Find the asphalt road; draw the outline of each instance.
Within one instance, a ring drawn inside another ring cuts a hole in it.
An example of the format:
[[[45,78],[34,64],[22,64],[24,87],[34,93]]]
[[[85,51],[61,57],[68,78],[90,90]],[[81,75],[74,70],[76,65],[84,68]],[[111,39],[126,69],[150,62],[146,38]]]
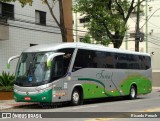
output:
[[[4,112],[26,112],[28,113],[33,112],[38,113],[49,112],[48,114],[52,117],[54,117],[54,115],[60,115],[59,117],[57,118],[51,118],[39,119],[37,120],[39,121],[43,120],[48,121],[52,120],[53,121],[109,121],[107,120],[116,121],[125,121],[132,120],[136,121],[139,120],[143,121],[149,120],[153,121],[160,120],[157,118],[147,118],[147,119],[142,116],[148,116],[151,112],[152,115],[149,116],[154,116],[159,115],[160,117],[160,91],[154,89],[151,94],[138,96],[139,97],[135,100],[127,100],[123,98],[112,98],[106,99],[85,101],[84,105],[76,106],[70,106],[67,104],[61,104],[57,106],[53,106],[52,108],[47,108],[43,109],[40,105],[36,104],[34,104],[27,106],[21,106],[15,107],[11,109],[4,110]],[[3,119],[6,121],[14,121],[21,120],[23,119]],[[131,115],[134,116],[141,116],[141,118],[124,118],[127,117],[131,117]],[[77,119],[76,114],[81,114],[82,116],[81,117],[83,118],[78,118]],[[36,121],[37,119],[29,119],[29,121]],[[64,118],[63,117],[67,117],[67,116],[71,117],[75,117],[73,118]],[[99,117],[99,115],[105,113],[101,116],[104,118]],[[102,116],[107,115],[107,118]],[[126,112],[132,112],[128,114]],[[75,113],[77,112],[82,112],[80,113]],[[99,113],[99,112],[103,112],[103,113]],[[61,113],[56,113],[59,112]]]

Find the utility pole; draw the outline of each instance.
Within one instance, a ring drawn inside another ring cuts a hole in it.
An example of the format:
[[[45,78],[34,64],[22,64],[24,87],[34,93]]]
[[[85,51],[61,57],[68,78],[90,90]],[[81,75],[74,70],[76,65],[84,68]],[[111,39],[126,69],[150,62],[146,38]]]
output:
[[[146,0],[146,53],[148,53],[148,1]]]
[[[140,13],[140,0],[138,0],[137,7],[137,18],[136,27],[135,40],[135,51],[139,52],[139,48],[140,34],[140,27],[139,29],[140,16],[139,17]]]

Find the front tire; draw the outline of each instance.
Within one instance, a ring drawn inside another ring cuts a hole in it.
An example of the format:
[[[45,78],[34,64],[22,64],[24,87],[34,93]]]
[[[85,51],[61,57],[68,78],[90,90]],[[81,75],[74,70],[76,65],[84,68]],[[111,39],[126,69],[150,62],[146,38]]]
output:
[[[135,86],[131,86],[130,90],[129,99],[136,99],[137,97],[137,90]]]
[[[71,100],[71,105],[76,106],[76,105],[80,105],[82,101],[81,96],[81,94],[79,90],[75,88],[72,93]]]

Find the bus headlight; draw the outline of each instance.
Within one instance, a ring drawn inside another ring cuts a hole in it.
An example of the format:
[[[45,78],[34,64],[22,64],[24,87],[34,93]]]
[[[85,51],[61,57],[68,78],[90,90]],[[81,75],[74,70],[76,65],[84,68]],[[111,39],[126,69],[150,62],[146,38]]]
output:
[[[42,97],[42,100],[46,100],[46,97]]]
[[[14,89],[14,92],[18,92],[18,90]]]

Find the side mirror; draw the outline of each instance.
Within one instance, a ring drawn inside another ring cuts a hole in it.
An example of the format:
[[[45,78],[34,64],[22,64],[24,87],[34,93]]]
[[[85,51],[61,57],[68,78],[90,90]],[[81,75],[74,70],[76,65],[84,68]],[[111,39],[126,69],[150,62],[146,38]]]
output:
[[[10,69],[10,63],[12,60],[20,57],[20,55],[15,55],[17,56],[13,56],[8,59],[7,68]]]
[[[50,55],[47,60],[47,67],[50,68],[51,67],[51,63],[54,57],[55,58],[57,56],[64,55],[66,53],[54,53]]]

